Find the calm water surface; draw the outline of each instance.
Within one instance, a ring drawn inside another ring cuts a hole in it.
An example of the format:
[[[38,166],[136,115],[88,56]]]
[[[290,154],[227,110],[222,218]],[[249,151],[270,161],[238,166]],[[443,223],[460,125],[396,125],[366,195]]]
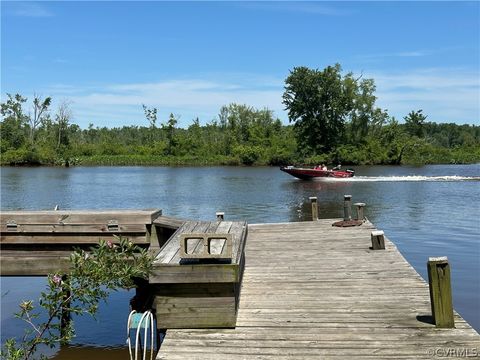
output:
[[[463,166],[450,165],[415,167],[357,167],[355,179],[305,182],[298,180],[274,168],[210,167],[206,168],[134,167],[24,168],[1,168],[1,210],[34,209],[53,209],[57,204],[63,209],[132,209],[161,208],[166,215],[196,219],[213,220],[217,211],[224,211],[228,220],[246,220],[250,223],[300,221],[308,219],[310,215],[309,196],[318,196],[321,218],[343,217],[343,194],[352,194],[354,202],[367,202],[366,216],[394,242],[406,258],[422,276],[426,279],[426,263],[429,256],[448,256],[451,265],[454,307],[475,328],[480,331],[480,197],[480,164]],[[120,291],[112,295],[107,305],[101,307],[96,320],[87,317],[75,318],[77,336],[71,345],[54,354],[56,359],[120,357],[129,358],[125,346],[125,332],[129,301],[134,292]],[[12,317],[22,299],[37,299],[46,282],[43,278],[1,278],[1,340],[22,334],[23,324]]]

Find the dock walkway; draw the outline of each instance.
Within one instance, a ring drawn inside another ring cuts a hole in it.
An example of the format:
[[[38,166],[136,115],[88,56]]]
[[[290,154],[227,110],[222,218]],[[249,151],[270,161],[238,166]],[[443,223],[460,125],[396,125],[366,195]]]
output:
[[[236,329],[168,330],[156,359],[343,359],[347,358],[358,359],[420,359],[468,357],[480,358],[480,335],[455,313],[455,329],[438,329],[428,321],[431,312],[428,286],[389,240],[385,239],[385,250],[370,250],[373,225],[368,223],[352,228],[338,228],[330,226],[335,220],[330,219],[311,222],[249,225],[249,233],[245,250],[246,262],[237,320]]]

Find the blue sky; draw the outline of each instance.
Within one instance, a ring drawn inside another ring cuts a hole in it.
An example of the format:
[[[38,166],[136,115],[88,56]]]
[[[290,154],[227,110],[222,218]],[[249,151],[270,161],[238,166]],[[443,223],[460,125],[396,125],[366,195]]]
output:
[[[20,93],[31,99],[34,94],[54,97],[53,112],[61,100],[70,102],[75,122],[85,129],[89,123],[99,126],[147,125],[141,104],[158,108],[160,122],[167,121],[169,112],[180,116],[179,126],[186,127],[198,116],[203,124],[215,118],[221,106],[234,102],[261,108],[268,107],[286,124],[288,118],[281,101],[285,79],[295,65],[321,69],[339,62],[344,70],[375,79],[379,106],[400,120],[410,111],[422,109],[430,121],[480,124],[480,2],[366,2],[362,1],[348,2],[252,2],[219,1],[174,2],[80,1],[48,2],[1,1],[1,94],[3,102],[6,93]]]

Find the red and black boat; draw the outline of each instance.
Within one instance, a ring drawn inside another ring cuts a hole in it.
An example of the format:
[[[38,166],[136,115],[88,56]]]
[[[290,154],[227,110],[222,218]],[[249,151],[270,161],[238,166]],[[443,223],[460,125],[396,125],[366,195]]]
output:
[[[319,168],[302,168],[291,166],[286,166],[279,169],[293,176],[303,180],[307,180],[315,178],[323,178],[321,177],[330,178],[349,178],[354,176],[355,172],[354,170],[350,169],[343,170],[339,169],[323,170]]]

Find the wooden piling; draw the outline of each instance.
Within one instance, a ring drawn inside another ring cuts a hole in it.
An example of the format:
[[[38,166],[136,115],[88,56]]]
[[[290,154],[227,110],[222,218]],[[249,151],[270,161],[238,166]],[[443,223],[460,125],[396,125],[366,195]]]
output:
[[[314,221],[318,220],[318,208],[317,197],[309,197],[310,201],[311,201],[312,215],[312,221]]]
[[[355,203],[354,205],[356,208],[356,213],[357,215],[356,220],[364,221],[364,207],[367,205],[364,203]]]
[[[344,221],[348,221],[352,219],[351,214],[351,201],[352,195],[344,195]]]
[[[450,275],[450,268],[447,257],[430,257],[427,264],[429,284],[432,318],[437,328],[451,328],[455,327],[454,321],[453,310]]]
[[[384,232],[380,230],[376,230],[371,232],[371,236],[372,248],[374,250],[383,250],[385,249]]]
[[[216,217],[218,221],[223,221],[224,219],[224,212],[216,212]]]

